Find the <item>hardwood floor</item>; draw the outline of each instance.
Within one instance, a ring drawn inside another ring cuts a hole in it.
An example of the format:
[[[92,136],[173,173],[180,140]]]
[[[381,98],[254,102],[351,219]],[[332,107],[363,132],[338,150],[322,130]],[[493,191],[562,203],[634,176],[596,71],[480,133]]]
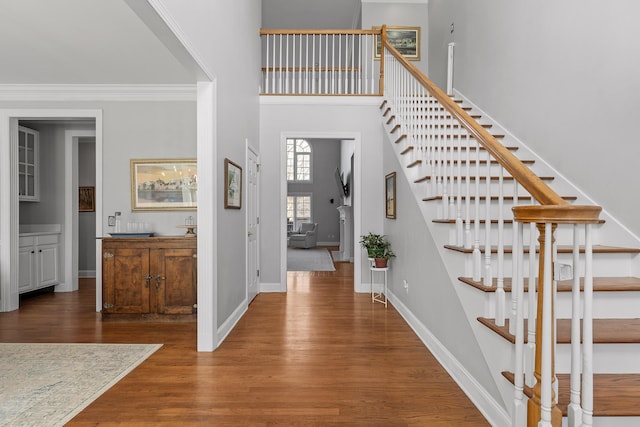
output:
[[[254,426],[288,425],[473,426],[489,425],[392,307],[371,303],[369,294],[353,294],[353,264],[336,263],[336,273],[289,273],[289,293],[260,293],[221,347],[212,353],[196,353],[196,323],[102,322],[94,309],[95,294],[93,280],[82,280],[79,292],[42,295],[24,300],[19,311],[0,314],[0,342],[19,342],[164,343],[163,347],[73,419],[69,426],[110,425],[147,426],[215,425]]]

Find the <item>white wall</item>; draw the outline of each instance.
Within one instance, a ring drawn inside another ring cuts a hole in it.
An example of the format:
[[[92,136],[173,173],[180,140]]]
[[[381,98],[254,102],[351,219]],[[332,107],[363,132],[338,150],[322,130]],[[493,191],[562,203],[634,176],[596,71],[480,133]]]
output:
[[[332,133],[331,137],[341,139],[351,137],[355,132],[361,135],[361,153],[362,157],[361,186],[362,203],[360,220],[362,232],[382,232],[383,200],[383,184],[384,176],[380,173],[382,166],[382,128],[377,98],[364,105],[348,105],[349,100],[339,99],[320,101],[316,98],[317,105],[310,104],[313,100],[297,97],[294,101],[266,99],[260,109],[262,173],[261,215],[262,238],[263,246],[260,254],[262,266],[261,275],[261,283],[280,284],[286,283],[286,277],[281,277],[281,253],[278,249],[284,220],[281,216],[282,184],[281,165],[284,159],[281,143],[283,133],[298,134],[302,136],[311,134]],[[267,104],[267,102],[281,102],[282,104]]]
[[[640,152],[635,125],[640,109],[636,98],[640,90],[640,31],[635,18],[640,15],[640,3],[632,0],[605,2],[570,0],[559,2],[523,2],[452,0],[429,0],[429,34],[430,40],[429,73],[442,88],[446,67],[446,43],[452,41],[456,42],[454,87],[503,125],[636,234],[640,236],[640,227],[636,213],[640,207],[640,198],[636,197],[638,180],[636,172]],[[452,36],[448,28],[455,21],[455,31]]]
[[[362,29],[369,29],[375,26],[381,26],[385,24],[388,26],[416,26],[421,28],[420,35],[421,50],[420,61],[411,61],[415,66],[424,73],[427,73],[428,53],[428,42],[427,19],[428,9],[426,0],[422,3],[412,2],[403,3],[393,2],[386,3],[380,2],[372,2],[362,1]]]
[[[217,182],[223,183],[223,158],[228,158],[241,166],[245,171],[245,141],[260,149],[259,133],[258,96],[260,61],[260,39],[258,35],[261,17],[261,2],[257,0],[236,0],[232,2],[214,2],[206,0],[163,0],[154,2],[163,5],[178,29],[203,67],[215,76],[217,92],[217,109],[214,119],[217,129],[215,137],[217,150],[215,158],[211,161],[216,162]],[[216,192],[217,226],[216,244],[218,248],[217,273],[218,290],[216,295],[217,313],[217,326],[221,325],[246,305],[246,265],[245,261],[246,231],[244,201],[242,210],[223,209],[223,192],[216,189],[209,189]]]
[[[451,280],[421,211],[416,200],[405,175],[389,142],[385,141],[383,145],[384,161],[384,175],[396,171],[396,219],[384,219],[384,232],[390,241],[396,257],[392,259],[388,275],[388,289],[456,359],[489,394],[497,401],[502,400],[484,357],[479,357],[482,353],[454,286],[461,286]],[[403,279],[408,282],[408,291],[403,287]]]

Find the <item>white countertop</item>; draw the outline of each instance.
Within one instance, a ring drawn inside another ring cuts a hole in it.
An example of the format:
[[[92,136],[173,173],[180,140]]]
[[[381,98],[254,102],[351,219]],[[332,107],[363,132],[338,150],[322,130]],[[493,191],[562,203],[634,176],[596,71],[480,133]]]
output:
[[[55,234],[60,234],[62,230],[62,224],[23,224],[19,226],[19,236],[23,237],[26,236],[40,235]]]

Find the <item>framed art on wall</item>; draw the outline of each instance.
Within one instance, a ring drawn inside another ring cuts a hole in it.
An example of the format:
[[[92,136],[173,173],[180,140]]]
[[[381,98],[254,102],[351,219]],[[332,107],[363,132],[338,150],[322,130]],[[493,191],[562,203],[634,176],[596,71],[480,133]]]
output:
[[[407,59],[414,61],[420,61],[420,27],[404,26],[387,26],[386,35],[387,33],[387,41]],[[379,35],[375,37],[374,56],[378,61],[380,58],[382,46],[381,45],[381,36]],[[375,29],[379,29],[381,27],[372,27]]]
[[[79,212],[95,212],[95,186],[80,186],[79,189],[78,202],[79,200]]]
[[[228,159],[225,159],[224,170],[224,181],[225,185],[224,192],[224,207],[231,209],[241,209],[242,199],[242,169],[240,166]]]
[[[385,176],[385,212],[386,218],[392,219],[396,219],[396,172],[392,172]]]
[[[196,159],[130,159],[131,179],[131,201],[132,211],[184,210],[197,210],[197,164]]]

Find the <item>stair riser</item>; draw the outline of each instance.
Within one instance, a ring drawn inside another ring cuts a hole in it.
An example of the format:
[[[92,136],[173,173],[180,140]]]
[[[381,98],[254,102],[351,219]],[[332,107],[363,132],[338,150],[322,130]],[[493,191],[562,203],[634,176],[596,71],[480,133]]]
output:
[[[627,276],[629,258],[629,254],[594,254],[593,271],[594,277],[604,277]],[[465,257],[464,261],[465,265],[465,273],[462,275],[469,277],[473,275],[473,259],[471,254],[463,254],[459,253],[458,256]],[[512,271],[511,254],[505,252],[504,259],[504,277],[512,277]],[[558,262],[567,265],[572,265],[572,261],[570,255],[562,254],[558,254]],[[496,254],[492,254],[491,261],[491,269],[495,278],[498,270]],[[529,273],[528,263],[528,257],[526,255],[524,265],[524,277],[528,277]],[[583,275],[584,268],[580,265],[577,271],[579,275]],[[482,268],[484,272],[484,252],[482,252]],[[562,277],[565,279],[570,279],[572,277]],[[536,273],[537,271],[537,262],[536,264]],[[573,269],[574,273],[577,270]]]
[[[559,228],[556,231],[556,240],[559,245],[573,245],[573,235],[572,230]],[[505,222],[503,225],[503,231],[504,245],[511,246],[513,241],[513,228],[512,223]],[[454,224],[438,224],[447,230],[449,238],[448,243],[453,245],[457,244],[457,232]],[[497,246],[498,223],[491,223],[491,244]],[[482,247],[485,241],[486,231],[485,224],[481,222],[480,229],[480,243]],[[527,248],[531,239],[528,225],[526,225],[526,230],[524,234],[524,244]],[[469,234],[472,243],[475,239],[474,223],[471,221]],[[463,219],[463,236],[467,235],[466,230],[466,225]],[[532,239],[537,243],[538,237],[536,230]],[[437,212],[441,212],[444,208],[440,207]]]
[[[626,318],[631,319],[640,318],[640,293],[636,292],[604,292],[602,291],[593,293],[593,317],[599,319],[605,319]],[[556,299],[556,317],[562,319],[568,319],[572,317],[572,293],[568,292],[558,292]],[[484,293],[486,300],[485,305],[487,308],[487,313],[483,314],[484,317],[495,318],[497,299],[495,293]],[[511,310],[512,299],[512,295],[510,291],[505,293],[506,306]],[[528,313],[528,294],[525,293],[524,307],[525,313]]]
[[[593,351],[594,373],[616,373],[620,374],[629,373],[640,373],[640,357],[637,356],[640,354],[640,344],[593,344]],[[571,346],[568,344],[557,344],[556,372],[561,373],[570,373],[570,362]]]

